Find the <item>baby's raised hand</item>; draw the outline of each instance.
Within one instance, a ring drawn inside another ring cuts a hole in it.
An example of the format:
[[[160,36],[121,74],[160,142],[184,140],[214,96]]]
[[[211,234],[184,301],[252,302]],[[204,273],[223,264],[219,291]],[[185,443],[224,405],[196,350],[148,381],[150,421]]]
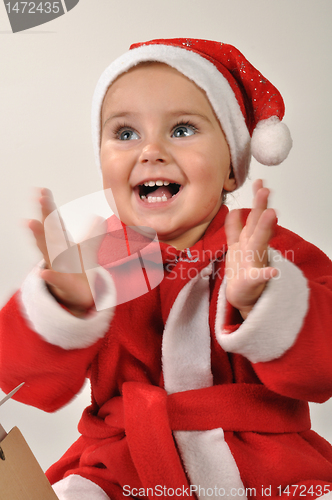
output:
[[[227,281],[226,290],[226,297],[229,303],[240,311],[241,315],[245,319],[262,293],[268,281],[279,273],[276,269],[268,265],[268,245],[273,233],[276,217],[275,210],[267,208],[268,204],[269,190],[263,186],[262,180],[257,180],[253,186],[254,197],[253,207],[243,228],[239,210],[231,210],[227,217],[225,224],[228,247],[225,272]]]
[[[29,227],[33,233],[37,246],[42,254],[45,262],[45,269],[41,271],[41,276],[47,284],[50,292],[56,299],[60,303],[66,306],[73,315],[78,316],[82,316],[94,305],[94,301],[88,281],[82,264],[81,268],[82,272],[59,272],[52,269],[46,240],[44,223],[48,216],[56,210],[56,206],[54,202],[52,194],[50,190],[43,188],[40,192],[39,202],[41,211],[41,221],[33,220],[29,220]],[[57,218],[61,223],[60,230],[56,227],[52,235],[52,245],[61,245],[61,240],[65,239],[68,243],[68,247],[72,246],[76,251],[77,255],[80,255],[79,245],[69,241],[67,232],[60,217]],[[98,238],[95,238],[95,243],[91,243],[97,247],[93,249],[97,255]]]

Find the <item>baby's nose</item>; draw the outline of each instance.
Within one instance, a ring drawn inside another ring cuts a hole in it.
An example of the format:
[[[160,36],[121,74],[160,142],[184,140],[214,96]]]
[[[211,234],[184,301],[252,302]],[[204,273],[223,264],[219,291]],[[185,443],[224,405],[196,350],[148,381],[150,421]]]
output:
[[[168,160],[168,154],[166,148],[159,142],[152,142],[144,146],[140,155],[140,163],[146,163],[150,162],[155,163],[166,163]]]

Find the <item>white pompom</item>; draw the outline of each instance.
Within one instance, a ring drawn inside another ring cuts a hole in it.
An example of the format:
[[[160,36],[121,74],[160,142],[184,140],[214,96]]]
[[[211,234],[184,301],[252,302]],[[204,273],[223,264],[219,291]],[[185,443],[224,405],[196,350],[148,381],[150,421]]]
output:
[[[251,144],[251,152],[255,159],[262,164],[270,166],[277,165],[286,159],[292,147],[292,140],[289,129],[285,124],[281,122],[277,116],[273,116],[265,120],[261,120],[257,125],[252,135]]]

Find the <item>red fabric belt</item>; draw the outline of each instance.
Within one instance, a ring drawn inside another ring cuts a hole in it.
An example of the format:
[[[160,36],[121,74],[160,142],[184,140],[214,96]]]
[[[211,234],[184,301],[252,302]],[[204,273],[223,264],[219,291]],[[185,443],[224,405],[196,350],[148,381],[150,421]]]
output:
[[[167,488],[188,488],[189,484],[175,445],[172,431],[180,430],[191,431],[207,430],[221,427],[225,431],[269,433],[287,433],[300,432],[310,429],[310,419],[307,403],[277,395],[261,385],[253,384],[229,384],[182,392],[168,395],[163,388],[136,382],[125,382],[122,387],[123,395],[113,398],[100,408],[97,416],[85,411],[79,426],[80,432],[86,437],[98,440],[117,436],[126,437],[131,457],[144,488],[155,488],[157,484]]]
[[[254,384],[226,384],[198,390],[188,391],[181,393],[175,393],[167,397],[167,407],[171,430],[206,430],[221,427],[224,431],[270,433],[280,433],[299,432],[310,429],[311,425],[307,402],[290,399],[271,392],[266,387]]]
[[[125,415],[128,420],[135,406],[136,410],[135,418],[137,422],[147,415],[151,427],[155,423],[160,427],[160,423],[155,422],[154,412],[158,414],[163,411],[164,419],[171,430],[207,430],[221,427],[224,431],[270,433],[302,432],[310,429],[311,424],[307,402],[284,397],[272,392],[262,385],[252,384],[231,384],[219,385],[206,388],[176,393],[168,395],[163,388],[136,382],[127,382],[122,385],[123,396],[115,397],[111,399],[100,408],[97,416],[91,414],[89,407],[85,411],[80,426],[80,432],[87,437],[96,438],[107,438],[127,431],[125,424]]]

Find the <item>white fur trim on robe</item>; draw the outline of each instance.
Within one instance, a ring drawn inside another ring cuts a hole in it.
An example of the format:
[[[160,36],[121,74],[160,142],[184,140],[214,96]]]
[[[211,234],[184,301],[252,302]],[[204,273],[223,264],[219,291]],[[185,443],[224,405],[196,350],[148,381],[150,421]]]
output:
[[[207,498],[229,497],[243,500],[246,498],[245,491],[236,463],[224,438],[224,431],[220,428],[204,431],[175,431],[175,437],[190,478],[194,493],[201,498]]]
[[[267,362],[280,357],[293,346],[300,331],[309,307],[309,290],[306,279],[300,269],[291,262],[283,257],[280,252],[269,248],[269,265],[278,269],[279,273],[277,277],[270,280],[261,296],[243,323],[236,331],[229,333],[223,329],[226,304],[225,292],[226,286],[226,279],[222,284],[219,293],[216,320],[216,336],[219,343],[226,352],[241,354],[253,363],[262,362]]]
[[[82,477],[78,475],[71,475],[53,485],[53,489],[57,496],[59,500],[110,500],[104,491],[97,485],[91,481]]]
[[[211,358],[210,335],[208,319],[209,303],[209,276],[213,268],[209,266],[202,271],[201,275],[191,280],[179,293],[173,305],[167,320],[163,336],[163,370],[165,390],[170,393],[202,388],[212,386],[213,382],[211,367]]]
[[[109,273],[104,272],[102,276],[107,288],[105,295],[107,297],[109,308],[96,312],[92,312],[83,319],[75,317],[59,305],[59,304],[49,292],[44,281],[40,276],[41,267],[39,266],[32,270],[22,285],[20,297],[24,315],[28,322],[29,326],[41,336],[47,342],[67,350],[82,348],[86,348],[92,345],[105,335],[108,330],[111,319],[113,315],[113,309],[116,299],[115,287]]]
[[[186,284],[177,297],[173,305],[166,323],[163,336],[162,359],[165,390],[169,393],[185,391],[213,386],[213,380],[211,368],[211,341],[209,323],[209,276],[213,270],[210,264],[196,277]],[[174,435],[181,454],[185,469],[192,485],[198,488],[195,492],[198,497],[216,499],[220,497],[220,492],[225,490],[226,494],[233,488],[243,492],[243,486],[238,468],[224,437],[223,429],[219,428],[205,431],[175,431]]]

